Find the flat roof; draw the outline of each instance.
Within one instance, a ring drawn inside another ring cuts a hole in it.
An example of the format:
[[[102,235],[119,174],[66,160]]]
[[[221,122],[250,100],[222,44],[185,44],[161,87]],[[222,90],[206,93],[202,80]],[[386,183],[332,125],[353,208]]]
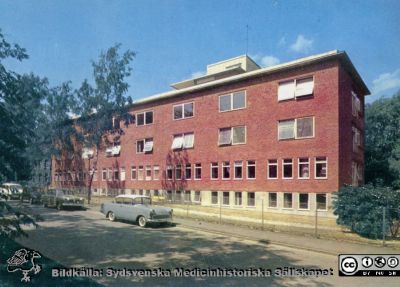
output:
[[[131,107],[134,106],[158,101],[175,97],[187,93],[195,92],[214,87],[243,80],[254,77],[265,75],[272,74],[299,67],[333,59],[338,59],[342,61],[343,65],[363,91],[364,95],[369,95],[370,91],[355,68],[350,59],[345,51],[333,50],[331,51],[303,58],[269,67],[264,68],[229,77],[185,88],[178,90],[174,90],[158,94],[134,101]]]

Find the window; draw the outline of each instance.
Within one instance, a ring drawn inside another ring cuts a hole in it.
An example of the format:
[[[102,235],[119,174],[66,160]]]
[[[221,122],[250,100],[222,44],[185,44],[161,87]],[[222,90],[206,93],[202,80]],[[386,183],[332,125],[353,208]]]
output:
[[[196,202],[200,202],[201,201],[200,192],[201,191],[195,191],[194,196],[194,201]]]
[[[280,101],[297,98],[299,97],[308,96],[313,94],[314,84],[314,80],[313,77],[311,77],[307,78],[287,81],[279,83],[278,92],[278,101]]]
[[[211,162],[211,179],[218,179],[219,175],[218,176],[218,171],[219,169],[218,164],[217,162],[213,162],[212,164]]]
[[[286,179],[292,179],[293,177],[293,160],[291,159],[283,159],[283,163],[282,167],[283,171],[283,178]]]
[[[173,141],[171,148],[171,149],[175,150],[176,149],[182,149],[193,148],[194,144],[194,134],[192,133],[185,133],[187,134],[183,134],[175,135]]]
[[[242,109],[246,107],[246,95],[245,91],[238,91],[240,92],[236,92],[229,94],[225,95],[221,95],[219,98],[219,111],[222,112],[234,110]]]
[[[151,180],[152,174],[152,169],[151,165],[146,165],[146,173],[145,180]]]
[[[121,181],[125,181],[126,177],[126,172],[124,167],[123,166],[120,170],[120,179]]]
[[[181,180],[182,178],[182,166],[179,164],[175,166],[175,177],[177,180]]]
[[[186,190],[184,194],[184,201],[187,202],[191,202],[191,192],[190,190]]]
[[[96,168],[93,172],[92,170],[93,174],[93,181],[97,181],[98,179],[98,175],[97,170]]]
[[[188,162],[185,166],[185,178],[186,180],[190,180],[192,176],[192,170],[190,162],[189,164]]]
[[[237,127],[223,128],[219,129],[219,145],[228,145],[245,144],[246,142],[246,127],[244,126],[239,126]]]
[[[326,194],[316,194],[316,200],[317,210],[327,210],[327,201]]]
[[[306,117],[302,118],[288,120],[283,120],[278,122],[278,140],[292,139],[296,139],[309,138],[314,137],[314,117]]]
[[[276,160],[268,160],[268,171],[267,178],[270,179],[277,179],[278,177],[278,161]]]
[[[327,158],[325,157],[316,157],[315,162],[315,178],[318,179],[326,179],[327,177]]]
[[[223,205],[229,205],[229,192],[223,192]]]
[[[272,208],[276,208],[277,206],[277,193],[269,193],[268,196],[268,207]]]
[[[196,163],[194,169],[195,174],[195,178],[196,180],[200,180],[202,175],[201,174],[201,163]]]
[[[183,103],[185,104],[181,104],[173,106],[173,116],[174,120],[188,118],[190,118],[194,116],[194,103]]]
[[[112,169],[108,169],[108,175],[107,180],[112,180],[113,174]]]
[[[153,140],[152,138],[148,138],[146,139],[141,139],[136,141],[136,153],[148,153],[152,152],[153,148]]]
[[[250,161],[247,161],[247,179],[255,179],[256,177],[256,162],[252,160],[248,160]]]
[[[173,167],[170,165],[169,164],[166,168],[166,174],[167,180],[172,180],[173,178]]]
[[[218,204],[218,192],[212,192],[211,197],[211,203],[214,204]]]
[[[243,162],[241,161],[235,161],[234,164],[234,179],[242,179],[243,177]]]
[[[255,206],[255,193],[253,192],[248,192],[247,195],[247,206]]]
[[[153,180],[159,180],[160,170],[159,166],[157,165],[156,164],[153,168]]]
[[[352,91],[351,93],[352,95],[352,112],[353,116],[358,117],[361,112],[361,104],[360,100],[357,95],[357,94]]]
[[[293,202],[292,193],[284,193],[284,203],[283,207],[286,208],[292,208]]]
[[[299,158],[298,165],[298,178],[301,179],[309,179],[310,177],[309,159],[310,158]]]
[[[309,194],[307,193],[300,193],[299,196],[299,209],[309,209]]]
[[[104,167],[102,170],[102,181],[106,181],[107,179],[107,171]]]
[[[237,206],[241,206],[242,204],[242,192],[235,192],[235,205]]]
[[[132,166],[131,169],[131,180],[136,180],[137,178],[136,166]]]
[[[116,167],[116,169],[114,169],[114,175],[113,179],[117,181],[119,180],[119,171]]]
[[[178,201],[182,201],[182,191],[180,190],[176,190],[175,193],[175,200]]]
[[[138,166],[138,180],[144,180],[144,167],[142,166]]]
[[[153,123],[153,111],[145,111],[147,112],[137,113],[136,116],[136,124],[137,126],[148,125]]]
[[[229,179],[230,177],[230,162],[228,161],[226,161],[222,163],[222,179]]]
[[[361,145],[361,134],[360,130],[355,127],[352,127],[352,134],[353,148],[353,152],[359,151],[358,150]]]

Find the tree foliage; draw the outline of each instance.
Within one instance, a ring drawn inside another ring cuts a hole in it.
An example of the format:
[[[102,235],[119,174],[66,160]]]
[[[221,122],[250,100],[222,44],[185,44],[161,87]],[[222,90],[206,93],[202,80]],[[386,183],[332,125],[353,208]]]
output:
[[[400,189],[400,131],[399,127],[400,121],[400,91],[391,98],[384,98],[377,100],[366,106],[365,120],[366,122],[366,135],[365,142],[366,146],[365,155],[365,164],[366,162],[365,174],[366,182],[390,186],[396,189]]]
[[[383,227],[383,210],[386,209],[385,218],[385,233],[391,231],[393,236],[395,236],[395,230],[400,218],[400,192],[386,187],[375,187],[371,185],[361,187],[357,187],[347,186],[343,187],[339,190],[337,199],[334,203],[334,214],[338,216],[337,223],[346,226],[354,232],[369,238],[381,238]]]
[[[127,107],[132,103],[131,97],[127,95],[128,87],[127,79],[131,74],[132,69],[130,65],[136,53],[128,50],[120,54],[120,43],[101,53],[97,61],[92,62],[94,81],[93,88],[86,79],[76,93],[76,103],[75,112],[81,116],[77,122],[81,136],[76,138],[81,146],[95,148],[95,155],[89,167],[90,170],[96,169],[99,151],[105,147],[118,141],[123,132],[117,125],[113,125],[113,119],[115,119],[114,123],[119,123],[121,119],[125,124],[129,124],[133,120],[127,111]],[[88,201],[90,202],[91,187],[93,176],[92,173],[89,179]]]

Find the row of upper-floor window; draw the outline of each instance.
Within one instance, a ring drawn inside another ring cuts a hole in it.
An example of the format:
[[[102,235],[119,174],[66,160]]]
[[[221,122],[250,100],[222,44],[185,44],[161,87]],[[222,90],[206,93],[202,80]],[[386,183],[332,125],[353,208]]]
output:
[[[306,78],[289,80],[279,83],[278,92],[278,101],[293,99],[300,97],[309,96],[313,94],[314,88],[314,81],[313,77],[308,77]],[[243,109],[247,107],[247,99],[246,90],[241,90],[230,93],[220,95],[218,98],[219,112],[225,112]],[[194,102],[188,102],[172,105],[172,116],[173,120],[180,120],[194,117],[195,111]],[[136,112],[136,126],[141,126],[153,124],[154,120],[154,110],[146,110],[148,111]]]
[[[256,179],[256,169],[257,165],[255,160],[248,160],[246,161],[239,160],[235,161],[210,162],[210,180],[228,180],[232,179],[237,180],[247,179],[252,180]],[[197,163],[193,164],[185,163],[186,164],[166,165],[165,172],[165,180],[202,180],[202,163]],[[279,162],[281,166],[281,172],[280,177],[283,179],[293,179],[296,177],[294,173],[294,167],[296,159],[290,158],[279,159],[269,159],[267,165],[267,179],[274,180],[279,178]],[[140,165],[138,166],[131,166],[131,180],[160,180],[160,165]],[[126,181],[126,171],[124,166],[120,168],[102,168],[101,181]],[[328,162],[327,157],[314,157],[314,179],[328,179]],[[311,159],[307,157],[297,158],[297,179],[311,179]],[[77,181],[86,180],[87,176],[86,172],[80,171],[76,173],[74,171],[65,173],[55,172],[55,181]],[[98,181],[97,169],[93,171],[93,181]]]
[[[311,116],[302,118],[284,120],[278,121],[277,127],[278,129],[278,140],[302,139],[309,138],[313,138],[315,135],[315,118]],[[218,145],[222,146],[246,144],[247,140],[247,126],[234,126],[232,127],[218,128]],[[194,132],[188,132],[174,135],[173,134],[171,148],[172,150],[189,149],[194,148],[195,140]],[[152,137],[150,138],[145,138],[136,140],[136,153],[141,154],[152,153],[154,148],[154,141]],[[121,146],[117,145],[106,149],[106,156],[117,156],[120,154]],[[88,152],[85,150],[82,155],[84,158],[88,158]]]

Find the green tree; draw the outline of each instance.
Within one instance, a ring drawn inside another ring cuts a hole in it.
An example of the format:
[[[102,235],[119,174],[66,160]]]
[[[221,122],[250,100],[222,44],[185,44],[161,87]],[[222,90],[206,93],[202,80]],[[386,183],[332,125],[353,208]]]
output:
[[[383,227],[383,210],[386,209],[385,218],[386,223],[385,226],[386,232],[392,231],[392,235],[396,236],[396,227],[400,219],[400,192],[386,187],[375,187],[371,185],[361,187],[344,186],[339,190],[337,199],[334,203],[334,214],[338,216],[337,223],[346,226],[354,232],[369,238],[381,238]]]
[[[366,181],[375,184],[382,184],[396,188],[400,188],[400,131],[399,127],[400,119],[400,91],[391,98],[382,98],[366,106],[365,115],[366,138],[365,139],[366,148],[365,153],[365,164],[366,162],[365,173]]]
[[[131,74],[132,69],[130,65],[136,53],[128,50],[120,54],[120,43],[101,53],[96,62],[92,62],[94,79],[94,87],[92,87],[86,79],[81,86],[76,92],[77,105],[75,111],[80,115],[80,119],[76,123],[81,134],[77,139],[79,144],[83,147],[94,148],[95,152],[93,158],[89,160],[88,166],[90,171],[96,170],[98,160],[99,152],[109,145],[119,141],[120,137],[123,133],[123,130],[119,128],[120,121],[127,125],[133,120],[127,111],[127,107],[132,103],[132,99],[127,94],[129,86],[126,80]],[[90,172],[88,187],[88,201],[90,204],[91,196],[91,189],[94,173]]]

